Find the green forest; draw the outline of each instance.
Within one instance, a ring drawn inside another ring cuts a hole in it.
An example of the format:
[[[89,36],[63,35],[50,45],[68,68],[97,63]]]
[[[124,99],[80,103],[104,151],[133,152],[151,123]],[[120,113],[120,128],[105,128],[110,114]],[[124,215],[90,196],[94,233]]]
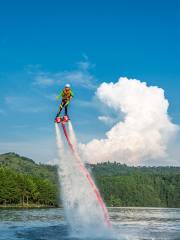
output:
[[[33,206],[31,207],[40,206],[46,206],[51,207],[58,206],[58,188],[57,167],[48,165],[37,164],[32,160],[25,157],[22,157],[17,154],[13,153],[8,153],[0,155],[0,205],[3,206],[20,206],[24,207]]]
[[[108,206],[124,206],[159,207],[180,207],[180,167],[131,167],[117,163],[102,163],[104,164],[91,165],[87,165],[87,167],[93,176],[103,198]],[[8,153],[0,155],[0,206],[3,207],[15,206],[24,207],[55,207],[59,206],[60,193],[58,191],[58,185],[57,166],[38,164],[32,160],[14,153]]]

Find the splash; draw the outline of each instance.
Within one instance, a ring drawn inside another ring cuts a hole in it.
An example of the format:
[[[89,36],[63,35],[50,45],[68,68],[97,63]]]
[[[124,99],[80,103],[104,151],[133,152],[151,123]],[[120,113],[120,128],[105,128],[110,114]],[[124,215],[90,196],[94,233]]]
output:
[[[76,150],[77,150],[77,139],[72,125],[71,121],[68,121],[68,129],[70,138],[72,143]]]
[[[59,175],[61,190],[61,196],[65,212],[66,219],[69,225],[72,234],[75,235],[86,237],[90,235],[95,238],[100,237],[107,238],[110,232],[105,221],[105,217],[100,204],[99,203],[94,191],[87,178],[88,173],[87,171],[85,177],[85,172],[81,171],[83,166],[85,168],[79,156],[78,162],[77,159],[77,151],[74,156],[66,147],[64,141],[63,143],[61,132],[57,124],[55,124],[57,146],[59,158],[59,167],[58,171]],[[73,129],[72,124],[69,124],[69,134],[72,138],[73,143],[77,142]]]

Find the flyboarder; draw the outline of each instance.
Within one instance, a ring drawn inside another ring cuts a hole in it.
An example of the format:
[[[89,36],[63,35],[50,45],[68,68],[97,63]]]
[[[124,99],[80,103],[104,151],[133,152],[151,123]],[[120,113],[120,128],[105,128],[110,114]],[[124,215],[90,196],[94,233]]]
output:
[[[68,111],[68,106],[71,100],[74,95],[71,89],[70,84],[66,84],[64,88],[56,98],[58,100],[62,97],[61,103],[57,114],[55,120],[56,123],[58,118],[59,119],[61,112],[64,107],[65,111],[65,115],[69,120]]]

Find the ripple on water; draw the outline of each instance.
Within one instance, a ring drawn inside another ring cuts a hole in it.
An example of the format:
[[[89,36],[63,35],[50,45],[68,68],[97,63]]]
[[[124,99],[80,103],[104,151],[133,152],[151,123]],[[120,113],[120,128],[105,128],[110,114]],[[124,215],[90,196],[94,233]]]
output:
[[[115,239],[122,240],[124,239],[129,240],[180,240],[180,209],[145,208],[109,208],[110,216],[113,224]],[[51,240],[68,239],[68,240],[91,239],[91,232],[88,238],[81,238],[81,236],[76,237],[69,234],[68,227],[64,219],[64,214],[63,209],[57,208],[59,209],[44,209],[22,210],[0,210],[0,240]],[[110,240],[109,236],[107,239]]]

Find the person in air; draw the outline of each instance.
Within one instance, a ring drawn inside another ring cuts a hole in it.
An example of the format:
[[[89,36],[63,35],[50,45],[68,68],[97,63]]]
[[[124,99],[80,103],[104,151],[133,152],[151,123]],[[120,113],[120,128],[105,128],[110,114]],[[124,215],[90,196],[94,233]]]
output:
[[[74,95],[71,89],[70,84],[66,84],[64,88],[61,92],[56,98],[58,100],[62,97],[61,103],[57,114],[56,117],[56,118],[60,117],[61,112],[64,107],[65,110],[65,117],[66,115],[69,119],[68,112],[68,106],[72,98],[73,96],[74,98]]]

